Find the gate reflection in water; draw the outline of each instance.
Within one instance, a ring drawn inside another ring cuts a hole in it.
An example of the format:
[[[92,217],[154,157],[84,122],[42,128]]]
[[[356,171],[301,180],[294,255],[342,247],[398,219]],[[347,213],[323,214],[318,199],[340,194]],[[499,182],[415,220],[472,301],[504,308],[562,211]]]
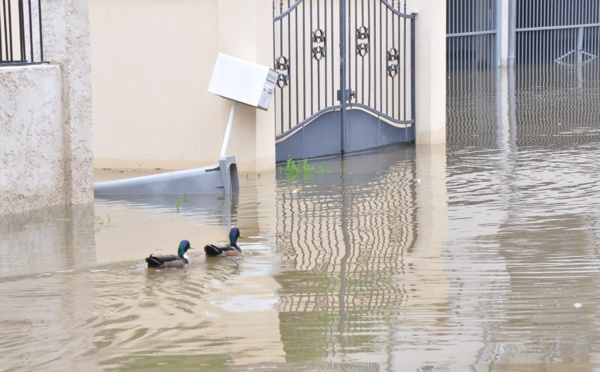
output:
[[[600,180],[600,87],[591,81],[565,80],[567,88],[538,84],[521,85],[523,75],[532,80],[535,74],[494,70],[483,83],[468,75],[451,75],[450,82],[464,76],[461,86],[449,84],[448,148],[400,147],[376,153],[313,162],[313,176],[290,181],[282,173],[241,176],[239,198],[210,200],[192,195],[140,200],[96,200],[93,212],[64,209],[6,216],[0,219],[0,343],[6,370],[257,370],[455,371],[470,370],[590,370],[598,368],[600,298],[598,283]],[[150,253],[172,251],[183,237],[192,241],[191,264],[184,270],[148,271],[142,259]],[[201,245],[223,240],[230,224],[241,226],[244,257],[205,261]],[[106,227],[87,221],[102,217]]]
[[[386,365],[391,355],[380,354],[383,340],[394,340],[386,348],[397,344],[397,330],[389,325],[403,326],[409,323],[418,327],[437,327],[446,324],[444,314],[448,312],[446,293],[448,285],[441,266],[440,252],[445,230],[445,219],[441,222],[430,215],[445,216],[445,200],[442,184],[433,199],[429,194],[425,203],[440,202],[427,208],[416,208],[419,197],[418,185],[427,195],[434,178],[443,179],[444,156],[437,157],[439,174],[422,173],[422,183],[417,182],[420,170],[415,165],[415,148],[406,148],[343,159],[339,167],[350,171],[345,177],[325,177],[316,179],[296,193],[280,193],[277,205],[277,249],[293,267],[274,276],[282,288],[278,291],[282,343],[292,351],[296,340],[315,340],[295,346],[300,349],[289,354],[293,362],[302,362],[305,355],[322,358],[351,352],[355,359],[376,362],[376,367],[363,366],[364,370],[379,370],[378,364]],[[433,169],[426,159],[420,171]],[[280,190],[287,181],[280,180]],[[409,313],[421,318],[416,321]],[[440,224],[436,230],[434,222]]]

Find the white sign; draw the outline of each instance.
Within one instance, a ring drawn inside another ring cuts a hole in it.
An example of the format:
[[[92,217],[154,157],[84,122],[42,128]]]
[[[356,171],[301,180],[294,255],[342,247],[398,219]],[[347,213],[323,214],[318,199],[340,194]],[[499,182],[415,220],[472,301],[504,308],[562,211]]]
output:
[[[242,103],[265,110],[268,110],[275,88],[279,74],[275,71],[267,67],[256,64],[223,54],[219,54],[215,66],[208,89],[209,92],[234,101]]]

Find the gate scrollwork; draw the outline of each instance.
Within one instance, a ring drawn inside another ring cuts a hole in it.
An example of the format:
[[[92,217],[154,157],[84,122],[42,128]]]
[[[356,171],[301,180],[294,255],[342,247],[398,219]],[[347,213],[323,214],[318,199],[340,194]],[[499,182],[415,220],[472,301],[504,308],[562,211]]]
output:
[[[279,88],[283,88],[288,85],[289,75],[289,70],[290,66],[287,58],[283,56],[276,58],[275,69],[279,74],[277,85]]]
[[[326,39],[324,31],[320,29],[316,29],[312,34],[312,57],[319,61],[326,56]]]
[[[389,77],[393,78],[398,75],[399,67],[399,63],[398,65],[399,58],[399,54],[396,48],[391,48],[387,53],[387,58],[388,64],[387,69],[387,73]]]
[[[360,26],[356,31],[356,54],[362,57],[366,56],[369,52],[369,37],[370,37],[368,28],[364,26]]]

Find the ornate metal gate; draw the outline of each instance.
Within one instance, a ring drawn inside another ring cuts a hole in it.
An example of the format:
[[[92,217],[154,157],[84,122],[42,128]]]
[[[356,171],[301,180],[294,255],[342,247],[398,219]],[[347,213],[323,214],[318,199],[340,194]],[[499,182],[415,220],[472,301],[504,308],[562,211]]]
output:
[[[308,158],[364,151],[397,143],[414,141],[415,108],[414,15],[406,15],[406,6],[395,0],[274,0],[274,43],[275,69],[280,73],[275,99],[277,162],[284,161],[288,158]]]

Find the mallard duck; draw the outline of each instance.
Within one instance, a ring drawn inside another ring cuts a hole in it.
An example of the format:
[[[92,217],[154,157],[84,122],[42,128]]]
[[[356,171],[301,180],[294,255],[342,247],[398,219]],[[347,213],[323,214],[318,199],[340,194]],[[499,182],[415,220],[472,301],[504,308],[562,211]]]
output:
[[[238,246],[237,241],[240,236],[240,232],[237,227],[233,227],[230,231],[229,236],[229,244],[208,244],[203,248],[208,258],[209,257],[237,256],[242,254],[242,249]]]
[[[190,245],[189,241],[185,240],[182,240],[179,245],[178,251],[178,255],[170,254],[160,254],[156,255],[152,254],[145,259],[148,265],[148,268],[182,268],[189,263],[189,260],[186,253],[189,249],[193,249]]]

